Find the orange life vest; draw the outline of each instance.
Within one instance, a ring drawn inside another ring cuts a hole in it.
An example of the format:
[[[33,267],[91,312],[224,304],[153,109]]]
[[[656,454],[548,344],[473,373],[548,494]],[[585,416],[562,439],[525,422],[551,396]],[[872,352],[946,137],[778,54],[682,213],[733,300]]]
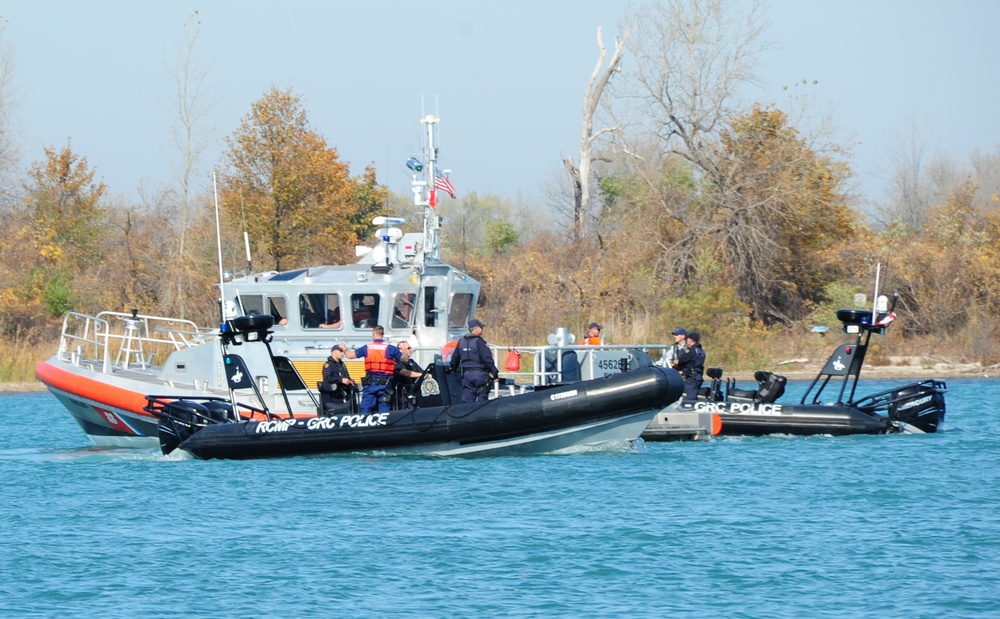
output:
[[[446,363],[450,362],[452,356],[457,348],[458,340],[453,340],[446,343],[442,350],[442,361]]]
[[[389,345],[383,341],[378,342],[373,342],[366,345],[367,352],[365,356],[365,369],[367,373],[385,374],[392,375],[395,367],[394,361],[386,357],[386,352]]]
[[[582,345],[601,345],[602,343],[600,337],[588,337],[583,339]]]

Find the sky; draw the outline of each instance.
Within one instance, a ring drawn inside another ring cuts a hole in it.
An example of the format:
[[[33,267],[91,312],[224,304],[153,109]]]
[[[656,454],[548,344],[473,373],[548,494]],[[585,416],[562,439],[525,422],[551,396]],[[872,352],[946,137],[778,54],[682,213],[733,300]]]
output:
[[[583,93],[598,57],[595,33],[600,26],[609,49],[629,4],[615,0],[471,2],[467,0],[440,0],[430,3],[387,1],[192,1],[0,0],[1,39],[14,59],[14,130],[25,163],[43,160],[45,147],[73,146],[115,194],[131,197],[176,181],[183,157],[172,141],[176,57],[190,16],[196,11],[200,32],[192,60],[204,74],[212,130],[199,175],[208,182],[224,148],[224,137],[232,134],[252,105],[272,87],[291,88],[301,99],[311,124],[358,174],[370,163],[393,192],[409,195],[406,158],[420,152],[423,134],[419,119],[430,112],[440,117],[440,158],[458,191],[500,195],[521,201],[543,198],[545,188],[562,175],[565,156],[578,160]],[[890,156],[917,126],[928,151],[964,164],[973,150],[1000,150],[1000,68],[996,28],[1000,21],[1000,1],[962,0],[946,4],[925,0],[839,0],[835,2],[763,0],[771,23],[764,36],[774,47],[761,58],[762,87],[752,95],[757,101],[781,103],[784,87],[807,79],[814,104],[834,121],[836,141],[848,147],[861,200],[882,200],[891,176]]]

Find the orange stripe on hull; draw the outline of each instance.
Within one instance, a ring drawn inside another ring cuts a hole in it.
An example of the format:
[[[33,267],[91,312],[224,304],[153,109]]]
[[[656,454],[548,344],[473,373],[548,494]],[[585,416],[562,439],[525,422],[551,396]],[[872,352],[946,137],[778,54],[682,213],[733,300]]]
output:
[[[152,416],[142,409],[146,404],[145,395],[88,378],[59,368],[47,362],[43,361],[36,366],[36,377],[47,386],[116,408],[146,416]]]

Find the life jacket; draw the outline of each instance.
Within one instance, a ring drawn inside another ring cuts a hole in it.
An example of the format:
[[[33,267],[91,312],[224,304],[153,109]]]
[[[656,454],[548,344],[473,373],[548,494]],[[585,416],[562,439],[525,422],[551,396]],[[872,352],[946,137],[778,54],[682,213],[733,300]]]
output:
[[[481,357],[477,340],[480,336],[475,336],[465,335],[459,342],[456,353],[459,355],[461,366],[463,371],[485,371],[486,367]]]
[[[389,345],[383,341],[368,343],[366,347],[367,352],[365,356],[365,369],[367,373],[384,374],[393,375],[395,365],[394,361],[386,357],[386,352]]]
[[[694,376],[701,376],[704,372],[704,366],[706,358],[706,354],[704,350],[699,344],[691,349],[692,357],[682,364],[680,371],[682,375],[686,378]]]

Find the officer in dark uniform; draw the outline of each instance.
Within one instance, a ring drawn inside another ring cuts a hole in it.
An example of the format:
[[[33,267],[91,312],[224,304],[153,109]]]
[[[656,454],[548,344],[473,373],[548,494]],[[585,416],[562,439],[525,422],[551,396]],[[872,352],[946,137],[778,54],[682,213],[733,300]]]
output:
[[[696,332],[689,332],[686,337],[687,346],[679,351],[677,359],[678,363],[677,369],[684,378],[685,399],[692,400],[696,399],[698,391],[702,385],[706,354],[700,343],[700,334]]]
[[[411,358],[412,348],[408,340],[402,340],[397,343],[397,347],[400,351],[401,357],[395,363],[393,380],[396,390],[398,403],[397,408],[410,408],[411,402],[410,398],[416,381],[423,375],[423,369]]]
[[[347,404],[348,398],[354,394],[356,387],[355,381],[351,379],[343,359],[345,354],[343,349],[339,343],[331,348],[330,355],[324,364],[322,374],[324,383],[329,386],[331,390],[323,390],[334,404]]]
[[[343,361],[345,353],[342,347],[338,344],[331,348],[330,355],[323,367],[323,381],[334,386],[336,388],[339,395],[338,399],[346,399],[346,395],[356,384],[354,380],[350,378],[347,368]]]
[[[497,381],[499,372],[495,364],[492,353],[482,335],[484,324],[478,320],[474,319],[468,323],[470,333],[466,334],[459,340],[456,349],[451,358],[450,367],[453,372],[458,371],[460,366],[462,373],[462,403],[486,401],[488,397],[489,386],[490,380]]]

